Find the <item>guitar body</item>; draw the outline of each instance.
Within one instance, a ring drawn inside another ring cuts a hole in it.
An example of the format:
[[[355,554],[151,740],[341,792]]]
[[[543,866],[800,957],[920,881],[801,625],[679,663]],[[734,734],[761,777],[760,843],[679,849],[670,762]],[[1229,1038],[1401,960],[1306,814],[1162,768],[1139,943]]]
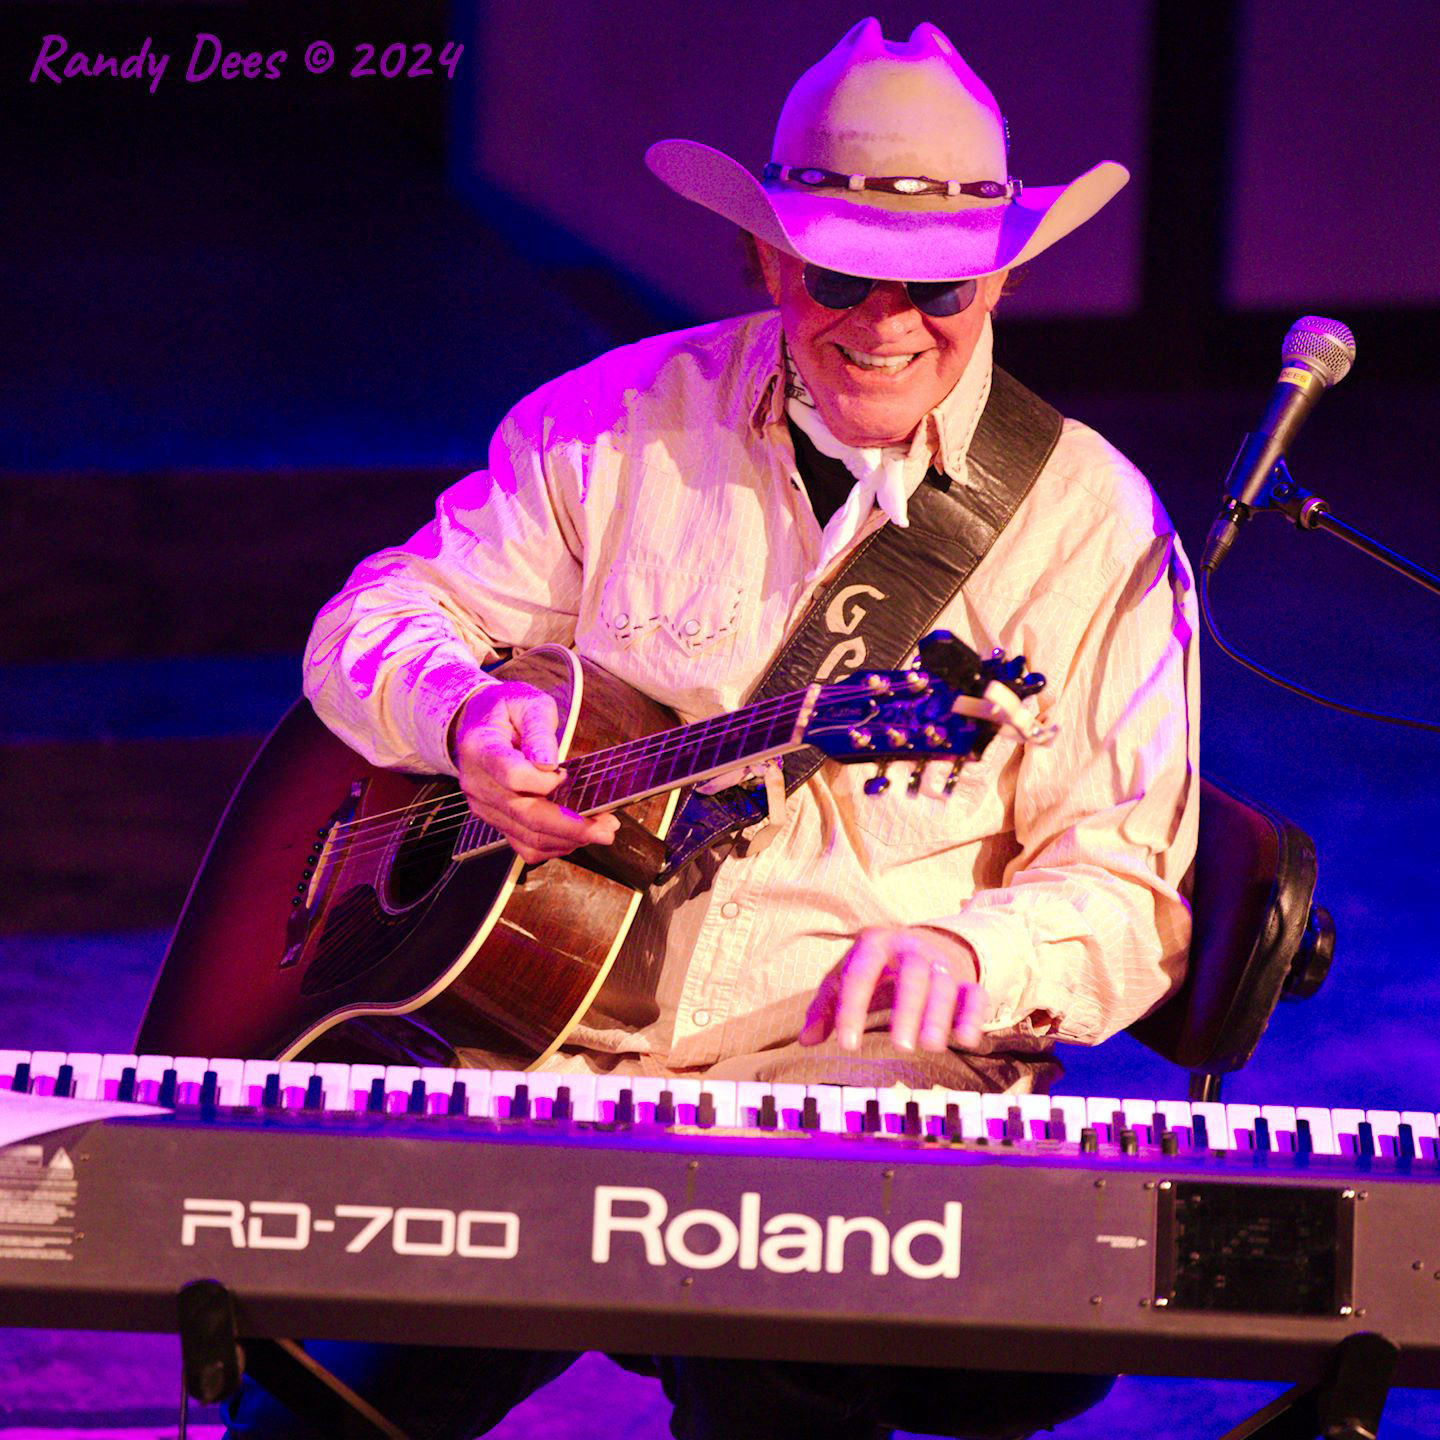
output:
[[[465,806],[454,781],[380,769],[348,749],[297,701],[255,757],[229,803],[187,899],[137,1037],[137,1053],[454,1065],[457,1048],[477,1048],[536,1065],[558,1046],[599,994],[648,882],[658,869],[679,791],[649,796],[625,807],[617,842],[528,868],[505,846],[457,864],[448,838]],[[674,727],[675,716],[562,648],[546,645],[508,663],[499,674],[546,690],[558,702],[562,757],[582,755]]]

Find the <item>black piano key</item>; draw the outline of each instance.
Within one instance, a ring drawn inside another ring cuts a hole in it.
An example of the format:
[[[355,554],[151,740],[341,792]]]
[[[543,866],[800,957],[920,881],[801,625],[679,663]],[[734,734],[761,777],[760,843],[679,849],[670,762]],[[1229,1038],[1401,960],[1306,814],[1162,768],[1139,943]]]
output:
[[[263,1088],[261,1102],[262,1107],[266,1109],[278,1109],[281,1105],[280,1081],[278,1072],[267,1075]]]
[[[1196,1152],[1209,1150],[1208,1124],[1203,1114],[1195,1114],[1192,1120],[1193,1148]]]
[[[117,1101],[126,1102],[134,1102],[137,1080],[136,1066],[126,1066],[122,1070],[117,1087],[116,1097]]]
[[[1269,1122],[1263,1117],[1257,1117],[1254,1126],[1254,1149],[1257,1154],[1268,1154],[1274,1149]]]
[[[1179,1152],[1179,1140],[1174,1130],[1167,1127],[1160,1134],[1160,1146],[1162,1155],[1169,1157],[1177,1156]]]
[[[1297,1165],[1306,1165],[1314,1151],[1312,1131],[1310,1121],[1305,1118],[1298,1118],[1296,1128],[1295,1161]]]
[[[426,1112],[426,1108],[428,1096],[424,1079],[417,1078],[413,1083],[407,1101],[406,1110],[407,1114],[423,1116]]]
[[[1068,1139],[1068,1129],[1064,1110],[1057,1106],[1052,1108],[1049,1119],[1046,1123],[1046,1138],[1063,1143]]]
[[[12,1078],[11,1087],[12,1092],[25,1093],[29,1091],[31,1080],[31,1067],[29,1062],[19,1062]]]
[[[56,1075],[53,1094],[62,1098],[70,1098],[74,1095],[75,1083],[73,1065],[67,1063],[60,1066]]]
[[[861,1126],[862,1133],[869,1134],[877,1134],[881,1132],[883,1123],[878,1099],[871,1099],[866,1101]]]
[[[202,1078],[199,1101],[202,1111],[213,1112],[217,1108],[219,1079],[217,1072],[207,1069]]]
[[[1356,1146],[1356,1152],[1359,1157],[1366,1160],[1373,1159],[1377,1152],[1376,1142],[1372,1123],[1363,1121],[1358,1124]]]
[[[367,1098],[366,1109],[367,1113],[384,1113],[386,1108],[386,1092],[384,1078],[377,1076],[372,1082]]]
[[[1398,1129],[1396,1149],[1397,1165],[1406,1168],[1410,1167],[1417,1155],[1417,1149],[1413,1127],[1407,1123],[1401,1123]]]
[[[906,1102],[902,1120],[902,1133],[907,1136],[916,1137],[922,1135],[922,1119],[917,1101],[911,1100]]]
[[[1021,1108],[1018,1104],[1009,1107],[1005,1124],[1005,1139],[1009,1144],[1026,1139],[1026,1130],[1024,1117]]]
[[[699,1128],[712,1128],[716,1125],[717,1117],[712,1094],[708,1091],[702,1091],[697,1107],[696,1123]]]
[[[635,1104],[632,1090],[627,1087],[621,1089],[615,1103],[614,1120],[617,1125],[633,1125],[635,1121]]]
[[[323,1083],[321,1075],[315,1074],[308,1079],[302,1106],[305,1111],[315,1112],[324,1110],[325,1101]]]
[[[803,1101],[800,1119],[800,1129],[807,1131],[819,1131],[821,1127],[821,1119],[818,1108],[818,1102],[815,1097],[807,1095]]]
[[[654,1121],[657,1125],[669,1127],[674,1125],[676,1117],[673,1094],[669,1089],[661,1091],[654,1113]]]
[[[178,1074],[174,1068],[168,1068],[163,1072],[156,1103],[165,1108],[174,1108],[176,1104],[176,1097],[178,1085]]]
[[[963,1128],[959,1106],[955,1103],[948,1103],[945,1108],[944,1125],[944,1132],[947,1138],[953,1141],[963,1140]]]
[[[571,1089],[565,1085],[559,1085],[552,1103],[552,1119],[559,1121],[569,1121],[573,1116],[573,1107]]]
[[[757,1117],[757,1127],[766,1130],[775,1130],[779,1128],[779,1117],[773,1094],[767,1094],[762,1097]]]
[[[453,1084],[448,1101],[447,1112],[449,1116],[464,1116],[468,1114],[468,1095],[465,1082],[457,1080]]]

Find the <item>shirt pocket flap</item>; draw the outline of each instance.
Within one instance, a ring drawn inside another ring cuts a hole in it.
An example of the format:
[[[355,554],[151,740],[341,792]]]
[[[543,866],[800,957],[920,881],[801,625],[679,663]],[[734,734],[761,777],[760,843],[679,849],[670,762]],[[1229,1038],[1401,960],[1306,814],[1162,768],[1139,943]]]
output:
[[[686,653],[704,652],[733,637],[740,612],[742,588],[733,578],[645,565],[628,565],[617,568],[604,585],[600,608],[602,624],[617,643],[627,646],[648,633],[663,635]]]

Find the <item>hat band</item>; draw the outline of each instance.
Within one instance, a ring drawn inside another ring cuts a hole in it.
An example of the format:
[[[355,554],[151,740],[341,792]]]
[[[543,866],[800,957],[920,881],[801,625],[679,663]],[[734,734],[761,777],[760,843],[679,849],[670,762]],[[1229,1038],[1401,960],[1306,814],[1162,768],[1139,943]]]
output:
[[[764,182],[792,184],[811,189],[842,189],[853,192],[870,191],[909,197],[939,195],[951,197],[962,196],[1010,202],[1019,198],[1023,191],[1022,181],[1011,177],[1004,181],[985,180],[968,182],[904,176],[878,177],[844,173],[811,166],[805,167],[785,165],[772,161],[764,167],[761,178]]]

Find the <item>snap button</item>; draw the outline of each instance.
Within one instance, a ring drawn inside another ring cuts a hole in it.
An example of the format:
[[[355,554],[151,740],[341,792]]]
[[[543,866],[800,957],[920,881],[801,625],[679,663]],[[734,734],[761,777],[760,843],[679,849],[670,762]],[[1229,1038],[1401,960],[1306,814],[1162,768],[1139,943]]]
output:
[[[709,1012],[705,1010],[700,1010],[693,1013],[692,1018],[693,1023],[698,1026],[703,1026],[708,1024],[711,1018]]]
[[[621,614],[615,617],[614,623],[617,628],[624,628],[628,626],[630,617],[626,614]]]
[[[683,625],[683,633],[693,636],[699,633],[701,629],[701,623],[696,619],[690,619]]]
[[[726,903],[722,906],[721,913],[724,918],[732,919],[739,915],[740,909],[738,903],[732,901]]]

